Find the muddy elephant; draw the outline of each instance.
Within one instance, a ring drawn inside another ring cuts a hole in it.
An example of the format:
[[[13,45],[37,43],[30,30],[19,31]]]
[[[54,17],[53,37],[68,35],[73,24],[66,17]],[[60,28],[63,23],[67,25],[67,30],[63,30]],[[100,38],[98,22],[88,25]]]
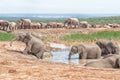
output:
[[[111,54],[113,55],[110,55],[98,61],[90,62],[85,64],[85,66],[90,67],[103,68],[120,68],[120,55],[115,54]]]
[[[95,45],[89,45],[80,44],[76,45],[73,45],[69,53],[68,57],[69,61],[71,59],[71,55],[77,54],[78,52],[79,56],[79,59],[96,59],[101,58],[101,48],[100,50],[99,46]]]
[[[31,29],[30,25],[31,21],[30,19],[22,19],[18,20],[17,24],[19,29]]]
[[[83,28],[90,28],[91,27],[89,23],[86,21],[81,21],[80,23],[80,27]]]
[[[9,25],[9,21],[4,20],[0,20],[0,29],[6,31],[8,30]]]
[[[15,30],[17,30],[17,24],[14,22],[9,22],[9,30],[13,32]]]
[[[77,28],[79,25],[79,20],[76,18],[67,18],[64,23],[64,26],[66,26],[66,28]]]
[[[101,48],[102,52],[102,55],[113,54],[119,54],[120,51],[119,46],[118,44],[112,41],[101,39],[103,40],[99,40],[95,43]]]
[[[43,41],[42,41],[39,39],[35,37],[31,36],[31,34],[29,33],[25,33],[27,34],[21,34],[16,37],[16,39],[12,40],[10,44],[12,47],[12,42],[18,40],[16,41],[21,41],[26,44],[26,48],[23,50],[23,54],[31,54],[36,56],[37,58],[42,59],[43,57],[44,52],[46,51]]]

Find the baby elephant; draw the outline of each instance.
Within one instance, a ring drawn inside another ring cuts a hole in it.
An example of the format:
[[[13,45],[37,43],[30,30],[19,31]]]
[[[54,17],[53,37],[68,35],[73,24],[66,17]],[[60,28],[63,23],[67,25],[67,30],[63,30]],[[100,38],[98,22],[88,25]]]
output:
[[[26,44],[26,48],[24,49],[23,54],[32,54],[36,56],[37,58],[42,59],[43,58],[43,54],[45,50],[45,49],[43,41],[35,37],[34,37],[29,33],[25,34],[21,34],[16,37],[17,38],[11,41],[11,45],[12,47],[12,42],[18,40],[16,41],[21,41],[25,43]]]
[[[111,54],[113,55],[110,55],[106,57],[105,58],[98,61],[90,62],[84,65],[90,67],[103,68],[120,68],[120,55],[115,54]]]
[[[68,59],[70,60],[71,56],[72,55],[78,53],[79,55],[79,59],[96,59],[101,58],[101,49],[96,45],[87,45],[79,44],[77,45],[73,45],[70,51]]]

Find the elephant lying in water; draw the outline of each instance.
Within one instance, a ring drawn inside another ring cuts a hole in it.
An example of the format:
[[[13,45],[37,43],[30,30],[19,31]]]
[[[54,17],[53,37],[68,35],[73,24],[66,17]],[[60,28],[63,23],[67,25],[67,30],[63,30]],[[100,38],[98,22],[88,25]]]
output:
[[[24,49],[23,54],[32,54],[36,56],[37,58],[42,59],[43,59],[44,52],[46,51],[43,41],[37,38],[32,36],[30,33],[25,33],[27,34],[22,34],[18,35],[18,37],[16,39],[12,40],[10,45],[12,46],[12,42],[15,41],[15,40],[24,42],[26,44],[26,48]],[[51,56],[52,56],[52,55],[51,54]]]
[[[110,55],[106,57],[101,60],[87,63],[87,64],[84,65],[90,67],[104,68],[120,68],[120,55],[115,54],[111,54],[113,55]]]
[[[79,45],[73,45],[70,51],[68,59],[70,60],[72,54],[73,55],[78,53],[79,55],[79,59],[96,59],[101,58],[101,49],[96,45],[91,45],[87,46],[89,45],[77,44]]]

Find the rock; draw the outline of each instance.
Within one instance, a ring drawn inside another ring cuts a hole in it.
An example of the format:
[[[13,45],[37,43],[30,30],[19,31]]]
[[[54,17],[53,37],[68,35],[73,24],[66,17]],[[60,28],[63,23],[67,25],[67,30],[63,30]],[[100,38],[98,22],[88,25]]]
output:
[[[43,59],[50,58],[54,55],[50,52],[44,52],[43,57]]]

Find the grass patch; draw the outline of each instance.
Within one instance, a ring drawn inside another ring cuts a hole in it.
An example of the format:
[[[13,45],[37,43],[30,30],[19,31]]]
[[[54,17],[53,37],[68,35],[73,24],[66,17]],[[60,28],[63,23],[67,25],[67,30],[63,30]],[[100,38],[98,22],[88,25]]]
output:
[[[15,39],[15,35],[7,33],[4,33],[0,32],[0,41],[8,41],[13,39],[14,37]]]
[[[100,31],[102,32],[97,32],[89,34],[81,34],[83,33],[79,34],[75,34],[67,35],[62,37],[61,40],[68,41],[82,40],[84,41],[84,40],[88,41],[86,40],[96,40],[103,39],[116,40],[120,39],[120,31]]]
[[[78,20],[81,21],[86,21],[90,23],[91,24],[105,24],[112,23],[110,24],[115,23],[119,23],[120,25],[120,16],[110,16],[112,17],[107,17],[95,18],[82,18]]]

